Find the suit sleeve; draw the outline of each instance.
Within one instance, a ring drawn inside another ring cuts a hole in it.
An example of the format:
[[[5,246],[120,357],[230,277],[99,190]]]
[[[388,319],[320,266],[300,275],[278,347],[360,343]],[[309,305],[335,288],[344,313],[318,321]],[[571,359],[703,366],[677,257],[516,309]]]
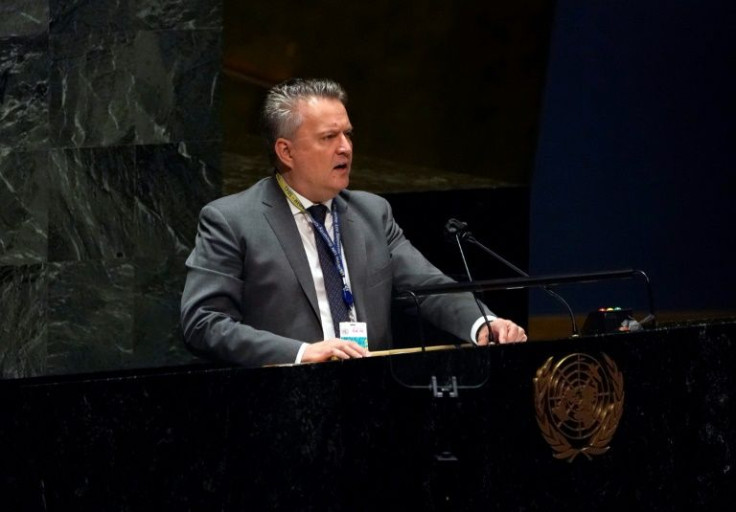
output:
[[[187,278],[181,301],[181,320],[185,341],[194,351],[225,361],[248,366],[261,366],[265,364],[294,363],[302,342],[257,329],[242,323],[243,291],[243,268],[245,241],[237,237],[221,212],[212,206],[205,206],[200,213],[198,229],[195,246],[186,262]]]

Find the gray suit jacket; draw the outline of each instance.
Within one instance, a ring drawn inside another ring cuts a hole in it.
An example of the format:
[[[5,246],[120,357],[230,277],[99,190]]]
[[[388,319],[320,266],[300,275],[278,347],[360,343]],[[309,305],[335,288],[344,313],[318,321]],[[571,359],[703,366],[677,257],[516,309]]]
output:
[[[247,190],[213,201],[201,210],[195,246],[186,263],[188,273],[181,304],[181,317],[186,342],[199,353],[203,351],[220,359],[249,366],[294,362],[301,343],[323,340],[316,294],[306,255],[293,217],[285,197],[274,178],[265,178]],[[410,243],[394,220],[388,202],[375,194],[344,190],[335,199],[341,225],[341,234],[358,320],[367,323],[369,346],[373,351],[389,348],[391,337],[391,291],[405,287],[453,282],[424,258]],[[468,339],[471,325],[481,315],[470,294],[428,297],[422,302],[422,315],[436,325],[462,339]]]

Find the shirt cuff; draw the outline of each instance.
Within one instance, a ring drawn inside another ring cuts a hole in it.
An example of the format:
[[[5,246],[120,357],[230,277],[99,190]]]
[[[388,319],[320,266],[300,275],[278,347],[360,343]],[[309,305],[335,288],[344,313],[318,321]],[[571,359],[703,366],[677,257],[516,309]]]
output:
[[[301,347],[300,347],[295,360],[295,364],[300,364],[305,350],[306,350],[307,344],[308,343],[302,343]]]
[[[473,342],[477,344],[478,340],[477,339],[478,332],[481,328],[487,322],[491,322],[497,318],[496,316],[489,314],[484,317],[480,317],[472,326],[470,332],[470,338]]]

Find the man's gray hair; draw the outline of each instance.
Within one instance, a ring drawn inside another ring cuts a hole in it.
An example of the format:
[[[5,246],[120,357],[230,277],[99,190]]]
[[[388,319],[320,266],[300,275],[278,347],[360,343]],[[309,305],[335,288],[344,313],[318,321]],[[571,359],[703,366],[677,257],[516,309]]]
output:
[[[273,87],[268,91],[261,114],[262,129],[270,155],[273,161],[277,161],[274,150],[275,141],[281,137],[288,138],[292,136],[303,120],[298,107],[300,102],[314,97],[336,99],[347,105],[347,94],[340,84],[328,79],[307,79],[295,78],[281,83]]]

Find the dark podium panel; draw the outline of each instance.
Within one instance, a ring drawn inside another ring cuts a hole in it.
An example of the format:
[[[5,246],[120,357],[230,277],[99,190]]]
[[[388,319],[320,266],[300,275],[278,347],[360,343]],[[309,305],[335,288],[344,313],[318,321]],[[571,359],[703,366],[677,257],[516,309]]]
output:
[[[734,499],[734,412],[736,323],[720,322],[633,333],[495,347],[440,350],[313,365],[256,369],[209,367],[1,382],[3,412],[0,435],[3,510],[223,510],[626,510],[720,510]],[[579,454],[570,461],[558,458],[540,429],[534,379],[551,357],[555,360],[576,354],[615,364],[622,383],[623,408],[605,454]],[[437,398],[428,387],[433,375],[441,388],[455,377],[458,389],[456,398],[450,385]],[[408,383],[422,384],[421,390],[405,387]]]

